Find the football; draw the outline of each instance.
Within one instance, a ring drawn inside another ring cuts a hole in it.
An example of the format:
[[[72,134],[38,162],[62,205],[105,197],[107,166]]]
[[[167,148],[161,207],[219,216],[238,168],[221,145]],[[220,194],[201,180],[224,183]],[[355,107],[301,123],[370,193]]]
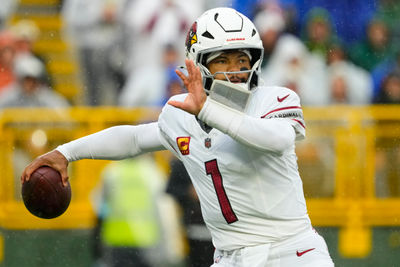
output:
[[[42,166],[35,170],[28,181],[24,182],[22,186],[22,196],[25,206],[31,214],[44,219],[50,219],[58,217],[66,211],[71,201],[71,188],[69,182],[64,188],[60,173],[52,168],[47,166]]]

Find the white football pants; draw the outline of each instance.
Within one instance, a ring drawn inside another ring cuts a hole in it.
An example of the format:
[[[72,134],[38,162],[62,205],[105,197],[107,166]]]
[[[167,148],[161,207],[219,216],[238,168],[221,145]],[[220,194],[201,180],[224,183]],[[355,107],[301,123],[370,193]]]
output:
[[[216,250],[214,254],[214,263],[211,267],[333,267],[334,264],[329,254],[325,240],[313,229],[304,233],[276,243],[259,245],[251,247],[246,247],[231,251],[226,251]]]

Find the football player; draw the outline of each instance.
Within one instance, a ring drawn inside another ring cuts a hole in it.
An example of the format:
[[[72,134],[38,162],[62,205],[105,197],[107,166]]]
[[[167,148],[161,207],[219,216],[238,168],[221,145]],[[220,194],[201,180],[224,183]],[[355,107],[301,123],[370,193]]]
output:
[[[133,126],[115,126],[59,146],[54,150],[35,159],[24,171],[21,178],[25,182],[34,170],[42,165],[49,165],[60,171],[64,182],[68,180],[67,167],[69,162],[87,158],[116,160],[135,156],[142,153],[168,149],[184,163],[199,197],[204,220],[211,233],[215,251],[213,266],[261,266],[333,266],[325,241],[312,227],[307,211],[301,180],[297,166],[295,151],[295,141],[305,138],[305,125],[299,98],[294,91],[281,87],[260,87],[258,77],[263,56],[263,47],[257,31],[249,19],[231,8],[217,8],[206,11],[192,26],[186,38],[186,67],[176,71],[189,93],[173,96],[164,107],[157,122]]]

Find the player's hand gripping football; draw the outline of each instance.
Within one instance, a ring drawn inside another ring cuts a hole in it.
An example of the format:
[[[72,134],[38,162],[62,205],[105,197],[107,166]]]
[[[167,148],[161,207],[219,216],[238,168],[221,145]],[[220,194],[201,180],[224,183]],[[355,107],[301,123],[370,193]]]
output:
[[[58,171],[61,175],[62,181],[64,186],[67,186],[68,176],[67,168],[68,164],[68,160],[57,150],[53,150],[34,159],[24,170],[21,176],[21,184],[29,180],[32,173],[38,168],[42,166],[48,166],[53,168]]]
[[[199,67],[196,67],[192,60],[186,59],[185,62],[189,76],[185,76],[180,70],[176,70],[177,75],[180,77],[188,91],[188,94],[184,101],[185,102],[175,101],[170,101],[167,103],[175,107],[183,110],[194,115],[198,115],[203,106],[205,102],[207,97],[205,91],[204,93],[202,78],[201,73]]]

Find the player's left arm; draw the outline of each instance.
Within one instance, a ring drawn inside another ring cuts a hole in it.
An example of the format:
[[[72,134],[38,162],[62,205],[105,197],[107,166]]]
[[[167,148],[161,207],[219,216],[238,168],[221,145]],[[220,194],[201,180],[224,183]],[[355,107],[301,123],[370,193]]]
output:
[[[292,121],[287,119],[274,119],[256,118],[249,116],[242,112],[233,109],[207,97],[204,91],[202,81],[200,70],[191,60],[186,59],[186,64],[188,72],[188,77],[178,70],[176,72],[183,82],[188,91],[187,96],[183,102],[170,100],[168,104],[197,116],[209,125],[229,135],[236,140],[246,145],[262,151],[268,151],[278,153],[282,153],[294,144],[296,137],[295,128],[291,125]]]
[[[284,152],[287,149],[293,146],[296,138],[296,132],[290,119],[286,118],[279,118],[268,119],[264,117],[256,118],[228,107],[208,98],[198,116],[198,117],[209,125],[229,135],[234,139],[241,143],[258,150],[272,152],[280,154]]]

